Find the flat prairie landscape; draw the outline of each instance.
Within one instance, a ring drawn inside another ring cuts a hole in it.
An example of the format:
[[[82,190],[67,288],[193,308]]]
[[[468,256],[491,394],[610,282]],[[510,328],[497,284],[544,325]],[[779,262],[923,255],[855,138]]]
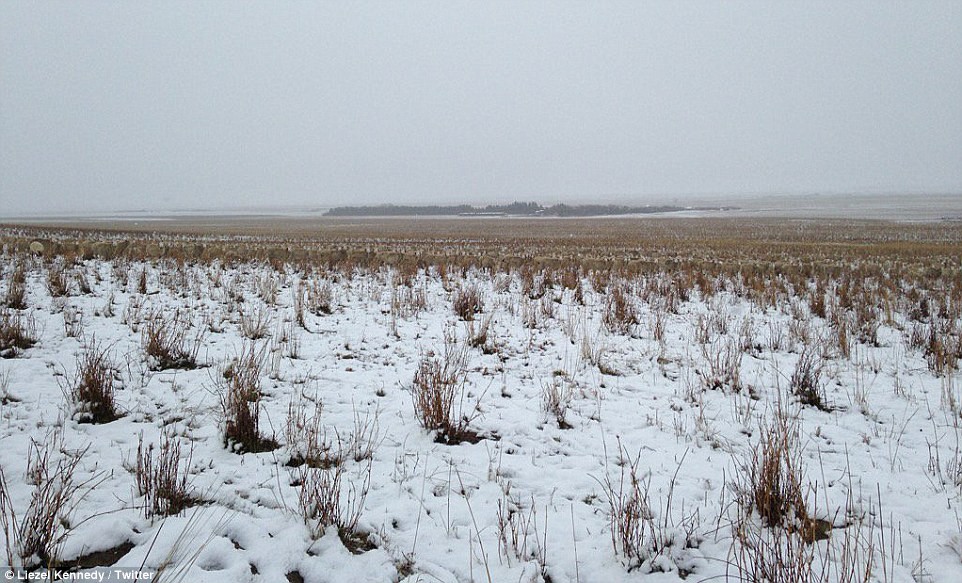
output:
[[[107,566],[152,569],[160,581],[607,582],[611,581],[946,582],[962,580],[962,234],[958,196],[940,202],[857,213],[772,212],[762,205],[717,213],[594,219],[330,219],[272,214],[110,217],[22,221],[0,227],[0,514],[6,562],[19,569],[85,571]]]

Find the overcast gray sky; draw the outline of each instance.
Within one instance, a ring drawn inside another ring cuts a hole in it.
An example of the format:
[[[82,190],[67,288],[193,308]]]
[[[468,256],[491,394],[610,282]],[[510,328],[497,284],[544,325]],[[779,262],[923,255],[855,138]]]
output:
[[[962,1],[698,2],[155,2],[6,2],[0,10],[0,214],[227,207],[246,205],[328,205],[393,202],[636,201],[695,193],[910,192],[962,192]]]

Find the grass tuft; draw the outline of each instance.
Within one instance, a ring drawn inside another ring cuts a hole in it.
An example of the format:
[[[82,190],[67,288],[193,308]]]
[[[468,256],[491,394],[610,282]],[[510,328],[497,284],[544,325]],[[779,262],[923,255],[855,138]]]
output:
[[[35,345],[37,341],[37,333],[35,321],[31,315],[24,315],[19,312],[6,309],[0,311],[0,358],[13,358],[21,355],[23,351]]]
[[[218,389],[223,420],[224,445],[238,453],[253,453],[270,451],[276,448],[277,444],[273,439],[265,437],[260,433],[259,421],[262,408],[261,401],[261,377],[266,358],[266,344],[258,350],[253,342],[244,346],[239,353],[221,372],[216,381]]]
[[[192,445],[184,460],[182,455],[181,444],[174,436],[164,433],[158,446],[152,443],[145,448],[142,432],[138,442],[135,476],[138,493],[145,498],[144,511],[145,518],[150,519],[179,514],[197,501],[191,493],[188,478],[188,473],[193,452]]]
[[[68,401],[74,406],[79,422],[99,424],[115,421],[120,416],[117,409],[115,383],[119,373],[118,369],[112,362],[107,348],[101,346],[93,337],[83,348],[82,352],[76,359],[76,367],[73,379],[62,388]]]
[[[141,344],[144,352],[148,358],[149,368],[153,370],[182,369],[192,369],[198,366],[197,357],[201,343],[203,332],[202,328],[192,335],[189,319],[180,313],[165,316],[158,311],[150,315],[144,323],[141,336]]]
[[[444,358],[423,356],[413,379],[413,399],[415,414],[420,424],[427,430],[436,432],[437,440],[442,443],[455,444],[465,441],[476,442],[480,437],[468,427],[475,415],[464,415],[464,371],[466,355],[463,347],[455,347],[450,341],[446,346]]]

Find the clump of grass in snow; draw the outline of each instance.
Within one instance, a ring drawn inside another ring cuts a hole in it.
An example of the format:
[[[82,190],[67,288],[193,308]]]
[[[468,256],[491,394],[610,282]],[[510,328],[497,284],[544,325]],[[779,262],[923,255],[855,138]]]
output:
[[[0,358],[11,358],[19,356],[23,351],[33,346],[37,341],[37,333],[35,321],[31,315],[24,315],[15,311],[5,309],[0,312]]]
[[[195,502],[189,486],[188,473],[193,451],[192,445],[185,460],[182,455],[181,445],[175,436],[164,433],[158,448],[151,442],[145,449],[142,432],[138,442],[135,475],[138,493],[145,498],[144,513],[147,519],[178,514]]]
[[[70,282],[66,260],[60,256],[48,266],[46,281],[46,287],[51,297],[62,297],[70,294]]]
[[[370,460],[360,469],[360,475],[354,478],[346,477],[347,468],[343,459],[329,468],[319,469],[311,468],[305,465],[300,468],[298,479],[300,489],[298,501],[303,520],[309,528],[314,539],[319,539],[329,526],[336,528],[339,536],[348,549],[357,554],[373,548],[368,535],[358,530],[358,525],[370,486],[372,465]]]
[[[341,452],[339,447],[335,448],[334,443],[329,437],[323,425],[321,416],[323,408],[320,400],[315,400],[309,404],[308,400],[303,398],[297,399],[292,399],[289,404],[285,427],[285,437],[290,458],[286,465],[293,467],[298,467],[305,464],[314,468],[329,468],[341,462]],[[313,411],[309,412],[312,407]]]
[[[459,318],[465,321],[470,321],[474,320],[476,314],[483,312],[484,308],[484,304],[481,292],[477,285],[466,285],[455,290],[452,303],[454,312]]]
[[[573,398],[573,393],[571,385],[569,381],[560,375],[553,376],[551,382],[544,384],[542,388],[542,410],[548,415],[554,418],[560,429],[569,429],[573,427],[567,421],[567,413]]]
[[[821,379],[824,364],[818,346],[810,345],[804,348],[799,357],[790,380],[790,389],[802,404],[812,406],[824,411],[832,410],[827,401]]]
[[[266,355],[266,345],[259,350],[253,342],[244,346],[236,357],[223,369],[215,381],[218,389],[223,420],[224,445],[238,452],[260,452],[273,450],[277,445],[274,440],[260,435],[259,422],[261,410],[261,377]]]
[[[81,460],[90,447],[75,451],[64,450],[62,433],[51,433],[43,443],[32,442],[27,463],[28,480],[34,488],[27,508],[21,515],[15,507],[11,493],[11,485],[0,466],[0,524],[5,538],[7,565],[15,569],[55,568],[59,563],[62,546],[70,531],[74,512],[89,482],[76,482],[75,474]]]
[[[609,332],[624,335],[630,334],[634,326],[639,322],[636,309],[632,303],[629,290],[624,285],[614,285],[610,291],[606,299],[602,316],[602,322]]]
[[[626,559],[628,570],[645,567],[653,571],[678,571],[684,575],[687,570],[686,549],[697,548],[700,542],[696,532],[700,523],[697,511],[686,515],[682,506],[680,518],[674,514],[673,495],[678,473],[684,460],[683,456],[668,486],[667,499],[657,515],[650,501],[650,481],[640,474],[641,451],[632,459],[619,440],[620,474],[616,482],[607,472],[603,480],[597,480],[601,486],[608,503],[608,515],[613,551]]]
[[[73,379],[65,384],[62,388],[67,399],[75,408],[79,421],[99,424],[113,421],[119,417],[116,404],[115,383],[118,373],[117,367],[112,363],[107,348],[103,347],[93,338],[84,347],[82,352],[76,359],[76,369]]]
[[[203,328],[198,328],[196,333],[192,334],[189,318],[180,313],[166,316],[158,311],[150,315],[144,323],[141,338],[141,345],[148,358],[150,370],[183,369],[192,369],[197,367],[197,356],[201,343]]]
[[[414,377],[412,394],[416,417],[421,425],[429,431],[435,431],[439,442],[454,444],[464,441],[477,441],[478,435],[469,429],[469,424],[477,414],[465,414],[464,395],[465,374],[464,370],[466,355],[464,347],[447,341],[444,358],[423,356]]]
[[[14,267],[10,278],[4,300],[5,306],[10,308],[19,310],[26,309],[26,268],[23,262],[18,262]]]

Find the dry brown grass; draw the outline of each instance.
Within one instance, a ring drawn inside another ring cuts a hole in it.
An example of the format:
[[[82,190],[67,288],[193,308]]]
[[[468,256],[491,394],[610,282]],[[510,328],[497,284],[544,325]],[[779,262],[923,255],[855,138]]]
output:
[[[81,354],[76,359],[76,366],[73,378],[63,383],[62,390],[69,403],[73,405],[77,419],[81,422],[100,424],[112,422],[120,416],[116,404],[116,390],[115,385],[119,380],[119,369],[112,361],[108,348],[98,343],[94,337],[84,344]]]
[[[136,466],[134,474],[139,495],[145,497],[144,512],[145,518],[149,519],[180,514],[184,510],[196,502],[189,484],[189,472],[193,451],[192,445],[184,459],[180,442],[175,436],[164,432],[158,447],[151,443],[145,448],[142,433],[138,442]]]
[[[557,424],[560,429],[569,429],[573,427],[567,422],[567,414],[574,395],[571,383],[560,375],[556,375],[552,377],[551,381],[542,385],[542,411],[547,415],[555,419]]]
[[[905,224],[859,221],[810,222],[765,220],[417,221],[364,219],[287,227],[255,224],[256,235],[239,239],[232,225],[212,234],[198,227],[157,235],[133,231],[81,230],[66,234],[40,230],[0,231],[0,237],[17,253],[30,238],[46,232],[50,240],[42,260],[50,267],[47,282],[58,294],[65,273],[65,293],[84,286],[74,257],[112,257],[114,274],[130,278],[129,290],[144,293],[181,287],[195,296],[217,287],[232,304],[227,314],[248,313],[252,303],[275,303],[279,287],[296,280],[302,283],[293,300],[294,321],[306,329],[307,319],[335,311],[334,292],[357,274],[392,282],[391,313],[394,319],[415,316],[425,305],[424,282],[441,280],[451,294],[453,310],[466,321],[477,320],[482,290],[490,306],[485,319],[469,324],[467,345],[483,349],[493,344],[486,331],[491,314],[503,309],[530,327],[545,330],[559,322],[573,302],[605,310],[602,337],[571,324],[571,342],[582,342],[584,358],[607,374],[617,374],[604,357],[607,333],[636,333],[639,313],[649,314],[653,338],[675,342],[672,326],[692,312],[683,303],[689,298],[703,299],[714,313],[730,296],[751,303],[751,315],[764,314],[757,328],[745,319],[740,330],[721,330],[738,322],[709,316],[695,326],[704,348],[703,387],[738,390],[742,353],[759,356],[764,343],[774,352],[802,350],[789,387],[798,402],[828,410],[823,380],[836,366],[828,360],[862,354],[860,345],[882,345],[901,329],[910,345],[936,375],[950,378],[962,356],[958,319],[962,296],[962,224]],[[747,478],[740,504],[745,513],[735,529],[742,577],[751,580],[799,581],[818,576],[810,561],[817,523],[804,505],[806,490],[790,421],[769,425],[751,462],[742,467]],[[330,470],[366,456],[336,434],[328,440],[318,411],[289,411],[288,440],[307,481],[315,480],[305,494],[304,515],[331,525],[343,478],[307,470]],[[446,444],[474,436],[469,423],[477,412],[465,404],[465,373],[462,359],[425,354],[414,377],[412,396],[418,421]],[[221,390],[225,440],[242,451],[256,451],[266,443],[259,430],[260,366],[242,357],[222,371]],[[621,486],[611,482],[612,513],[621,525],[616,549],[638,561],[652,552],[651,506],[645,485],[627,469]],[[197,345],[188,325],[169,331],[153,317],[145,320],[144,349],[156,369],[196,362]],[[0,315],[0,352],[7,356],[23,350],[14,320],[30,316],[7,309]],[[545,411],[563,424],[566,398],[553,386],[543,394]],[[201,261],[201,284],[193,283],[183,265]],[[224,267],[243,263],[252,267],[239,277],[224,277]],[[131,315],[152,299],[130,299]],[[470,286],[492,273],[490,289],[483,282],[472,295]],[[791,315],[790,324],[779,318],[764,319],[773,313]],[[617,367],[619,351],[613,350],[610,361]],[[254,289],[261,299],[243,296]]]
[[[455,290],[452,305],[454,312],[461,320],[468,321],[474,321],[475,315],[484,311],[484,303],[480,288],[476,285],[466,285]]]
[[[4,298],[4,305],[9,308],[19,310],[27,309],[26,296],[26,266],[25,261],[17,261],[14,265],[10,276],[8,286]]]
[[[35,322],[32,315],[6,309],[0,309],[0,358],[11,358],[19,356],[25,350],[36,344],[38,336]]]
[[[686,515],[683,507],[678,515],[673,505],[674,491],[679,471],[685,456],[681,458],[678,466],[668,485],[666,496],[662,504],[652,505],[649,479],[643,478],[641,450],[633,458],[619,441],[618,464],[620,468],[620,475],[615,479],[606,471],[604,478],[598,481],[602,489],[608,505],[608,515],[613,551],[626,559],[628,571],[645,565],[653,571],[666,571],[677,567],[672,564],[686,549],[698,547],[699,542],[697,532],[700,522],[697,511]],[[679,570],[683,579],[688,574]]]
[[[609,332],[625,335],[630,335],[634,327],[639,321],[636,309],[631,298],[632,294],[625,283],[614,286],[608,291],[601,320]]]
[[[15,508],[11,494],[11,485],[0,467],[0,523],[5,537],[7,565],[15,569],[55,568],[59,563],[62,546],[73,523],[72,516],[89,483],[77,481],[75,474],[80,463],[89,448],[75,451],[68,451],[63,447],[62,433],[53,433],[42,443],[32,441],[27,462],[27,478],[33,488],[29,504],[22,514]]]
[[[159,310],[149,315],[143,325],[141,337],[141,344],[144,352],[148,358],[151,370],[182,369],[192,369],[197,367],[197,357],[203,335],[203,328],[191,329],[191,324],[186,314],[178,313],[165,315]]]
[[[251,260],[297,264],[313,272],[319,266],[349,274],[356,268],[375,269],[386,264],[401,267],[442,265],[458,270],[472,266],[508,271],[522,271],[524,290],[539,298],[546,282],[564,281],[564,271],[576,266],[591,280],[595,290],[603,290],[611,273],[626,277],[672,274],[662,294],[682,299],[699,288],[706,296],[716,290],[719,282],[738,280],[737,293],[769,307],[787,295],[808,295],[815,280],[831,295],[834,281],[862,282],[871,299],[890,281],[900,282],[908,288],[935,289],[937,283],[945,284],[935,296],[954,294],[962,284],[962,225],[955,223],[900,223],[880,221],[792,221],[742,218],[650,220],[646,219],[536,220],[503,221],[371,219],[287,221],[281,231],[275,223],[238,219],[217,225],[205,217],[202,226],[191,225],[189,220],[153,225],[150,234],[120,223],[112,229],[77,228],[68,232],[33,226],[8,230],[0,236],[13,250],[26,250],[33,239],[48,240],[46,256],[95,256],[126,259],[218,260],[225,264]],[[846,285],[835,291],[845,308],[851,307],[851,295],[861,292]]]
[[[221,370],[215,381],[220,401],[223,424],[224,443],[227,448],[239,453],[271,451],[278,445],[273,439],[263,436],[260,431],[260,416],[262,409],[261,378],[266,359],[266,345],[259,348],[252,342],[245,345],[231,362]]]
[[[320,469],[332,467],[341,463],[342,448],[338,437],[330,437],[322,422],[322,403],[318,400],[311,401],[302,397],[290,401],[285,426],[285,436],[288,452],[290,456],[287,465],[291,467],[307,466]]]
[[[45,282],[48,293],[54,298],[66,296],[70,294],[70,278],[66,259],[62,257],[58,257],[48,266],[47,275]]]
[[[464,393],[466,352],[464,347],[449,341],[446,345],[444,356],[440,358],[426,355],[422,357],[413,380],[412,395],[416,418],[425,429],[435,432],[437,440],[442,443],[455,444],[465,441],[477,441],[478,435],[470,429],[469,425],[476,415],[476,408],[472,411],[467,410]]]
[[[325,534],[327,528],[334,527],[345,546],[353,552],[362,552],[373,547],[365,533],[359,532],[358,525],[370,486],[372,464],[368,463],[360,470],[361,475],[357,477],[346,476],[347,468],[343,462],[326,469],[318,469],[302,466],[298,471],[298,483],[300,487],[298,502],[303,520],[310,530],[311,538],[318,539]]]
[[[799,400],[802,404],[815,407],[824,411],[831,411],[831,406],[827,400],[822,378],[824,359],[821,353],[821,348],[818,344],[806,345],[800,354],[790,380],[790,390]]]

